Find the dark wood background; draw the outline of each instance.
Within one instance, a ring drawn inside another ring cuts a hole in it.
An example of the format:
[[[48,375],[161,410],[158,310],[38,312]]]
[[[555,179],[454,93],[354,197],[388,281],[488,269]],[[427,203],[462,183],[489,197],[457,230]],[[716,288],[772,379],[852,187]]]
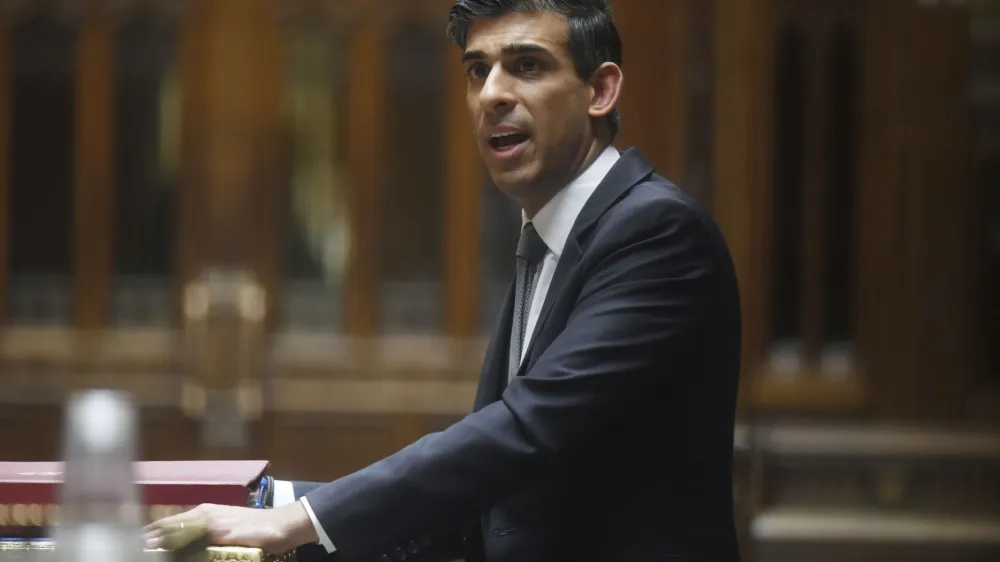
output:
[[[62,402],[75,389],[106,385],[131,391],[143,408],[142,455],[149,459],[264,456],[289,477],[331,479],[363,466],[462,416],[471,403],[483,345],[511,266],[506,257],[516,238],[517,211],[490,188],[470,138],[458,52],[444,37],[445,0],[358,2],[309,0],[98,0],[76,4],[53,2],[11,3],[0,10],[0,411],[7,437],[0,453],[5,461],[58,458]],[[900,0],[615,0],[616,17],[625,42],[623,121],[618,147],[637,146],[666,175],[710,207],[729,239],[741,283],[745,333],[740,428],[796,422],[995,431],[1000,421],[1000,135],[1000,10],[997,3]],[[209,268],[248,273],[263,289],[262,333],[206,334],[185,306],[185,294]],[[185,407],[184,381],[210,386],[257,379],[264,409],[248,419],[251,441],[232,451],[205,443],[198,415]],[[191,356],[199,338],[228,337],[237,353]],[[341,249],[321,261],[324,240]]]

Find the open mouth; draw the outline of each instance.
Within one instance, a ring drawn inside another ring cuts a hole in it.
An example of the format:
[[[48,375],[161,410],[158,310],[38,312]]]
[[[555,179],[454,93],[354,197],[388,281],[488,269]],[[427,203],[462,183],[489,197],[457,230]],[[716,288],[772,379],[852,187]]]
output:
[[[490,135],[488,142],[491,148],[498,152],[506,152],[511,151],[517,148],[528,140],[528,135],[518,132],[504,132]]]

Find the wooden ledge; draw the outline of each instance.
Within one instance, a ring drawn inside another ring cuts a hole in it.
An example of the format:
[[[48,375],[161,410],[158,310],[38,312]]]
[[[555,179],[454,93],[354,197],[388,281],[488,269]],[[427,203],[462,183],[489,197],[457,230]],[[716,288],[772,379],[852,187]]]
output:
[[[871,423],[808,425],[797,425],[782,423],[770,427],[760,426],[754,429],[755,440],[754,446],[760,448],[763,453],[784,456],[896,458],[968,458],[1000,460],[1000,431],[984,429],[878,425]]]
[[[850,412],[862,410],[866,406],[868,399],[867,387],[859,376],[838,378],[805,372],[792,375],[778,375],[765,372],[750,379],[750,406],[753,410],[771,413],[802,412]]]
[[[279,378],[292,377],[316,378],[450,380],[476,381],[478,377],[487,343],[485,338],[451,338],[435,335],[384,335],[361,339],[335,334],[300,333],[278,333],[271,338],[267,368]],[[167,369],[179,371],[183,350],[182,332],[165,329],[116,329],[85,331],[63,328],[8,327],[0,329],[0,360],[16,369],[19,364],[53,365],[53,369],[71,372],[94,365],[108,371],[133,370],[160,372]]]
[[[774,508],[761,513],[751,521],[751,534],[754,540],[764,542],[792,542],[845,543],[858,542],[873,543],[991,545],[1000,546],[1000,519],[958,517],[941,514],[894,513],[875,510],[824,510],[805,508]]]

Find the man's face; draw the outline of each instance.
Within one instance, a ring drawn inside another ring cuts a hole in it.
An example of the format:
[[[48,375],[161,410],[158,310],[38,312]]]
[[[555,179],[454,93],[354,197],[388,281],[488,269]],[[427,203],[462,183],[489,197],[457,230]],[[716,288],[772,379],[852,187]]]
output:
[[[577,76],[568,46],[568,27],[565,20],[557,14],[543,13],[513,13],[494,19],[475,21],[469,30],[463,60],[468,79],[467,102],[478,147],[493,180],[500,189],[534,211],[557,190],[570,181],[583,165],[594,139],[588,110],[594,90]]]

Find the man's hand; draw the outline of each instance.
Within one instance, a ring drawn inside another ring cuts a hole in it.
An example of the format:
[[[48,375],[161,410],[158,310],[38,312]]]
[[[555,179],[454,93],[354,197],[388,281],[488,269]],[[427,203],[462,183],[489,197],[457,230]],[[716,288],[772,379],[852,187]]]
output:
[[[233,546],[256,547],[270,553],[284,553],[300,545],[319,541],[308,515],[299,501],[273,509],[259,509],[209,504],[203,504],[191,510],[153,522],[144,529],[144,540],[149,548],[160,548],[167,534],[183,527],[203,526],[207,529],[211,544],[221,546]]]

